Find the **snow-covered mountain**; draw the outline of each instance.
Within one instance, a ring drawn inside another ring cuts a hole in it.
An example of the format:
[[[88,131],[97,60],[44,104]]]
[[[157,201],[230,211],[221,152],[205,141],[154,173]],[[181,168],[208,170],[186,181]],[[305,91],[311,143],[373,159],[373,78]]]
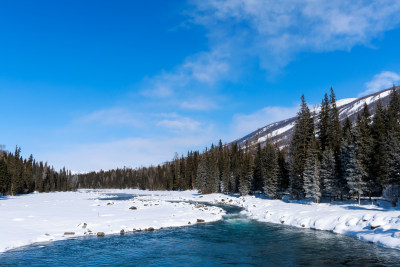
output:
[[[248,141],[252,146],[260,142],[262,146],[268,140],[276,144],[281,148],[287,146],[290,142],[294,127],[296,117],[292,117],[284,120],[267,125],[241,138],[234,141],[243,147]],[[357,114],[361,112],[365,102],[368,106],[371,114],[375,113],[378,100],[380,99],[385,107],[388,104],[390,99],[390,95],[392,88],[390,88],[359,98],[352,98],[342,99],[337,101],[337,106],[339,110],[340,121],[343,123],[347,116],[353,123],[357,116]],[[318,114],[320,110],[319,106],[315,107],[310,110],[316,114]],[[400,91],[400,85],[395,88]]]

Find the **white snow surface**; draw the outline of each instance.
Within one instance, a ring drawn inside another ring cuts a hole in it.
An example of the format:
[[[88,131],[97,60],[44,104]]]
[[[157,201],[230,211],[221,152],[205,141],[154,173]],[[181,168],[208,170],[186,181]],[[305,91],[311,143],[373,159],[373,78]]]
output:
[[[149,191],[132,189],[120,190],[108,190],[80,190],[76,192],[42,193],[0,198],[0,252],[37,242],[44,242],[65,239],[89,234],[89,228],[94,236],[98,231],[106,234],[118,234],[123,228],[127,233],[139,229],[168,227],[189,226],[197,223],[197,219],[203,219],[207,222],[220,220],[225,213],[221,208],[185,203],[189,201],[236,205],[245,208],[242,212],[250,218],[261,221],[291,226],[330,231],[336,233],[352,236],[364,241],[369,241],[388,248],[400,249],[400,208],[388,208],[378,206],[366,201],[360,207],[354,201],[326,203],[319,204],[306,202],[288,202],[280,200],[271,200],[251,196],[241,197],[233,195],[215,194],[201,195],[194,191]],[[105,197],[105,193],[123,193],[139,195],[132,200],[98,200]],[[75,235],[64,235],[64,232],[75,232]],[[129,210],[130,206],[135,206],[138,210]],[[87,228],[81,228],[85,222]]]
[[[173,203],[162,200],[155,194],[164,194],[166,199],[174,199],[174,197],[168,197],[170,193],[176,196],[177,192],[154,192],[135,190],[80,190],[75,192],[38,193],[0,198],[0,252],[38,242],[45,242],[71,238],[103,232],[107,234],[119,234],[121,230],[131,233],[135,230],[142,230],[152,227],[157,230],[163,227],[173,227],[197,224],[197,218],[208,222],[220,220],[225,213],[223,209],[215,207],[196,207],[196,205],[183,202]],[[99,198],[110,197],[104,193],[148,194],[148,196],[140,196],[130,200],[99,200]],[[65,232],[74,232],[74,235],[64,235]],[[197,192],[190,191],[184,194],[192,195]],[[130,210],[133,205],[138,210]]]

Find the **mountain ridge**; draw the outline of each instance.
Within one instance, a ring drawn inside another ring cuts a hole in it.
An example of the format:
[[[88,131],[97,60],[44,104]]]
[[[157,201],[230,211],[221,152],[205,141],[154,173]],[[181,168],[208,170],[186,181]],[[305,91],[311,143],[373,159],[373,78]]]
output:
[[[297,116],[295,116],[290,118],[269,124],[254,131],[240,138],[233,141],[232,143],[236,143],[241,147],[245,146],[248,141],[251,146],[260,143],[263,147],[268,140],[275,144],[281,149],[289,145]],[[339,119],[342,124],[347,116],[353,123],[356,119],[358,114],[362,112],[363,107],[365,102],[367,104],[371,114],[375,114],[376,107],[379,99],[381,99],[383,106],[387,106],[390,100],[390,94],[393,87],[358,98],[353,98],[341,99],[336,101],[339,113]],[[312,111],[316,117],[319,113],[319,105],[315,108],[310,108],[311,113]],[[400,86],[396,86],[396,90],[400,91]]]

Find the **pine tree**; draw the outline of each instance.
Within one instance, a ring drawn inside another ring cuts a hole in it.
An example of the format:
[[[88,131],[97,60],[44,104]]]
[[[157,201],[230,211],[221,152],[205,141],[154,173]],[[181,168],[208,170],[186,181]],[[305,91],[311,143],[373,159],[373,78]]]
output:
[[[265,174],[265,168],[263,162],[264,157],[265,159],[265,155],[264,150],[261,149],[261,147],[260,143],[258,143],[255,157],[254,162],[254,178],[252,188],[253,191],[261,191],[263,186]]]
[[[366,181],[367,173],[362,164],[360,159],[358,157],[358,145],[356,141],[358,137],[356,132],[354,129],[353,134],[355,142],[346,143],[342,147],[341,157],[344,178],[346,179],[350,194],[354,194],[358,195],[358,202],[360,206],[360,197],[364,192],[366,188]]]
[[[10,188],[11,179],[9,174],[8,171],[6,163],[2,157],[0,157],[0,194],[6,194],[9,192]]]
[[[199,160],[198,169],[197,167],[196,183],[195,187],[202,193],[206,193],[206,187],[208,171],[207,168],[207,162],[206,157],[205,155],[201,155]]]
[[[210,154],[208,158],[208,166],[207,184],[208,190],[207,190],[209,193],[220,192],[220,179],[219,181],[220,176],[219,171],[217,157],[217,152],[215,148],[210,149]]]
[[[318,204],[321,196],[320,175],[320,165],[318,153],[318,149],[315,141],[313,137],[308,147],[306,163],[304,172],[303,177],[304,175],[304,183],[303,187],[304,187],[305,196],[309,198],[314,198]]]
[[[239,187],[239,191],[240,195],[244,196],[249,194],[251,185],[251,182],[253,178],[253,172],[252,159],[250,154],[249,153],[245,153],[244,159],[242,167],[242,173],[240,177]]]
[[[322,101],[321,106],[321,110],[319,114],[318,134],[319,142],[321,146],[321,150],[324,151],[329,145],[329,140],[328,142],[331,119],[331,111],[329,99],[327,94],[325,94],[324,98]]]
[[[330,92],[331,90],[330,97],[330,120],[328,132],[328,144],[330,149],[332,149],[335,154],[336,157],[338,157],[340,150],[342,135],[341,137],[342,131],[340,123],[338,107],[336,105],[336,97],[332,87],[331,86]]]
[[[320,168],[320,176],[325,192],[329,195],[330,199],[331,200],[332,200],[332,196],[336,196],[340,190],[339,179],[338,174],[336,171],[337,169],[335,157],[333,151],[329,149],[329,150],[324,151],[322,154],[322,158]]]
[[[223,166],[221,180],[222,181],[221,188],[221,192],[224,193],[229,192],[229,183],[231,175],[231,172],[230,161],[228,153],[225,151],[223,159]]]
[[[386,118],[386,114],[381,101],[379,98],[377,105],[376,110],[371,129],[371,135],[373,139],[372,155],[371,162],[371,176],[376,178],[378,183],[384,185],[388,183],[388,170],[387,137]]]
[[[265,173],[264,180],[264,188],[263,186],[264,191],[269,197],[274,198],[278,197],[278,180],[279,170],[278,159],[277,154],[273,145],[269,143],[267,143],[265,149],[263,167]]]
[[[362,165],[364,170],[367,172],[366,179],[366,189],[369,194],[370,199],[373,194],[378,192],[376,191],[380,191],[378,182],[375,176],[371,175],[370,166],[371,168],[372,158],[371,160],[372,154],[373,140],[371,134],[371,121],[369,109],[365,102],[363,110],[362,115],[358,115],[355,130],[357,132],[358,156]]]
[[[303,94],[301,100],[301,105],[300,110],[297,115],[298,117],[295,123],[294,131],[290,148],[289,160],[290,170],[290,189],[292,196],[298,199],[304,196],[303,182],[303,176],[306,160],[308,146],[314,133],[314,123],[309,109],[307,105]]]
[[[287,190],[289,186],[289,174],[288,165],[286,161],[286,158],[285,151],[277,149],[278,153],[278,162],[279,170],[278,177],[279,185],[279,189],[283,191]]]
[[[391,91],[390,100],[387,113],[388,113],[387,128],[388,130],[393,132],[394,133],[396,138],[400,138],[400,98],[399,94],[396,89],[395,85],[393,85],[393,87]]]
[[[388,139],[388,175],[389,179],[386,185],[384,186],[391,185],[400,185],[400,141],[396,138],[392,132],[389,132]]]

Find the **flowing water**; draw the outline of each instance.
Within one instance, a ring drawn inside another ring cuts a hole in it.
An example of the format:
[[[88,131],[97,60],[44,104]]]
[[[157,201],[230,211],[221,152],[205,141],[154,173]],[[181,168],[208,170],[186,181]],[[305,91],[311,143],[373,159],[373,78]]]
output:
[[[374,244],[363,242],[356,239],[324,231],[297,228],[254,221],[248,219],[240,214],[240,208],[232,206],[220,206],[226,210],[227,214],[222,221],[177,228],[169,228],[151,232],[140,232],[123,235],[110,235],[102,238],[92,237],[85,237],[69,240],[37,244],[0,254],[0,265],[80,266],[206,266],[219,265],[272,266],[400,266],[400,251],[382,248]]]

